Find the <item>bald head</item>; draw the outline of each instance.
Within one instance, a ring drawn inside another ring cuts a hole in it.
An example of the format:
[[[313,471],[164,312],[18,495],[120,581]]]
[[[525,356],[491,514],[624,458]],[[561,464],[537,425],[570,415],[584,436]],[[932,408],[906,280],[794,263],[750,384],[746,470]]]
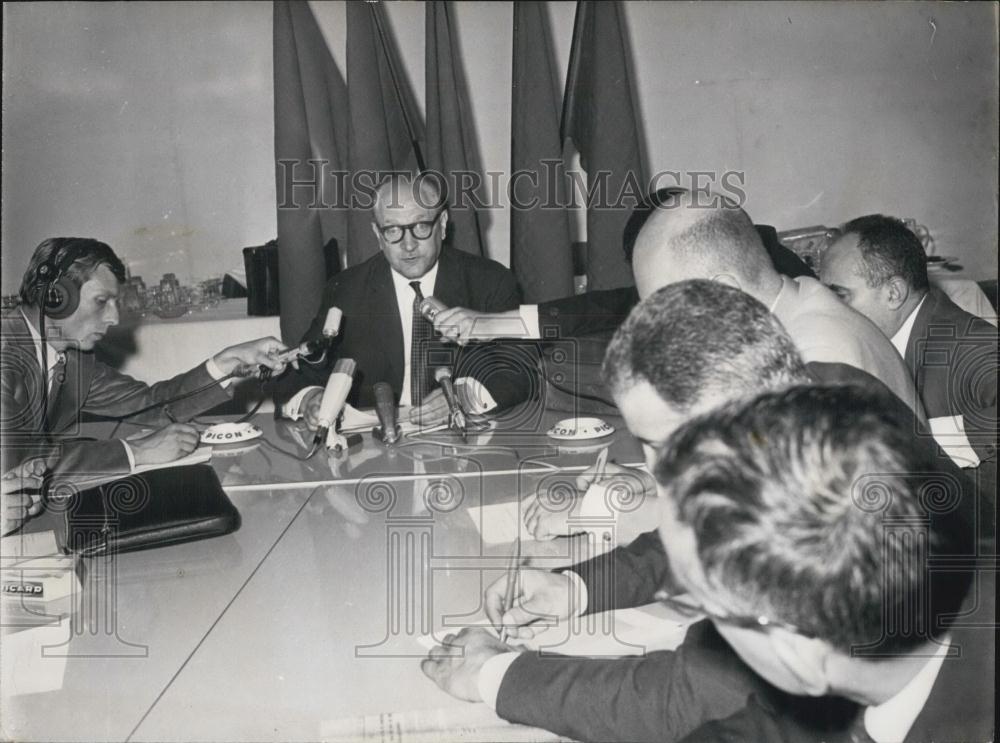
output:
[[[706,200],[700,195],[683,190],[652,212],[636,239],[633,263],[633,270],[640,297],[648,296],[660,288],[683,280],[704,279],[725,281],[764,301],[762,296],[777,277],[769,256],[752,221],[744,211],[723,197],[714,195]]]

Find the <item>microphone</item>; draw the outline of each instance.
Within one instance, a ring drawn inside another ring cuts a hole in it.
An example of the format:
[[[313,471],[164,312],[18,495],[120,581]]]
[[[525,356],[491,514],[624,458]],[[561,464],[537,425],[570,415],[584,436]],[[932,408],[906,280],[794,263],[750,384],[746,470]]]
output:
[[[353,383],[353,378],[356,368],[356,362],[352,359],[341,359],[336,362],[328,380],[322,397],[318,419],[319,426],[313,439],[313,446],[320,446],[325,443],[329,429],[335,425],[336,420],[343,408]]]
[[[450,427],[460,431],[464,438],[467,428],[465,414],[458,401],[455,393],[452,379],[452,375],[449,369],[445,367],[438,367],[435,371],[435,379],[441,387],[444,393],[450,412]]]
[[[373,428],[373,437],[388,445],[396,444],[401,435],[401,430],[396,420],[397,413],[392,387],[387,382],[380,382],[374,385],[375,409],[380,424]]]
[[[424,318],[433,324],[434,320],[439,313],[447,309],[447,306],[437,298],[431,296],[422,300],[419,305],[419,312]]]
[[[322,330],[322,338],[307,341],[278,355],[277,360],[286,363],[298,359],[304,356],[310,356],[322,350],[338,335],[342,319],[342,311],[337,307],[329,307]]]
[[[336,307],[331,307],[327,312],[322,331],[322,338],[301,343],[299,346],[288,349],[276,355],[275,359],[282,363],[288,363],[304,356],[310,356],[320,351],[338,335],[342,317],[342,311]],[[231,376],[244,378],[255,377],[267,382],[270,378],[273,372],[265,365],[242,364],[232,372]]]

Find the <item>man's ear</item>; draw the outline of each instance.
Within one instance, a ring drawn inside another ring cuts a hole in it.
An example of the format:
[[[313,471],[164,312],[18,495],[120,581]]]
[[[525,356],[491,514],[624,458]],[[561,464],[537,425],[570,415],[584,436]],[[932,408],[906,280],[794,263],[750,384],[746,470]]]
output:
[[[779,627],[769,630],[769,639],[775,655],[792,675],[799,681],[802,691],[808,695],[818,697],[828,695],[830,688],[830,683],[826,673],[826,658],[832,651],[829,645],[821,640],[808,638]]]
[[[717,274],[710,279],[725,285],[733,287],[739,290],[743,290],[741,284],[735,276],[730,274]]]
[[[909,295],[909,287],[904,279],[900,277],[891,277],[883,288],[884,295],[886,303],[890,309],[895,310],[899,309],[906,301]]]
[[[439,226],[440,231],[440,238],[443,242],[445,240],[447,233],[448,216],[449,216],[447,209],[440,215],[438,227]]]

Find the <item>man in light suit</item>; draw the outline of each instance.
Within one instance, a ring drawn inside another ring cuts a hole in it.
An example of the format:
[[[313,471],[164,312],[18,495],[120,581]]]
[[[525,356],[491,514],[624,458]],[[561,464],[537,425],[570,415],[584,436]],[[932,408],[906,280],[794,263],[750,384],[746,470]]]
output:
[[[92,350],[109,328],[119,322],[119,285],[125,280],[125,267],[108,245],[89,238],[49,238],[37,247],[21,283],[21,306],[4,312],[0,322],[0,342],[2,346],[2,471],[6,473],[27,460],[39,459],[58,482],[128,474],[138,465],[169,463],[193,451],[198,443],[198,430],[182,421],[229,399],[225,378],[239,367],[263,365],[277,372],[284,368],[274,357],[285,347],[272,337],[228,347],[195,369],[151,386],[120,373],[96,360]],[[135,415],[136,421],[158,426],[156,431],[132,439],[80,440],[77,427],[84,413],[112,418]]]
[[[432,296],[449,306],[470,306],[489,313],[516,308],[519,296],[513,274],[499,263],[443,246],[449,216],[437,186],[427,177],[394,176],[376,190],[372,229],[381,251],[371,258],[334,276],[326,287],[315,318],[302,340],[319,339],[328,309],[337,306],[343,313],[341,330],[325,363],[316,366],[305,363],[280,381],[274,397],[290,418],[304,417],[309,427],[315,427],[322,391],[334,357],[355,359],[359,372],[348,401],[367,408],[374,404],[373,386],[382,381],[390,384],[400,405],[410,406],[410,419],[429,425],[447,419],[448,408],[441,389],[434,389],[434,367],[444,366],[454,370],[455,387],[465,409],[480,413],[509,407],[527,398],[534,359],[518,350],[487,343],[463,349],[433,339],[433,328],[418,312],[420,300]]]
[[[729,648],[711,622],[694,624],[677,652],[653,652],[641,657],[607,660],[512,652],[487,634],[467,630],[449,641],[466,648],[462,659],[449,658],[442,650],[433,651],[422,668],[446,691],[462,698],[487,701],[507,720],[540,726],[580,740],[675,741],[705,721],[724,717],[740,709],[762,682]],[[606,375],[629,430],[640,440],[651,472],[671,433],[686,421],[734,398],[811,380],[790,338],[762,304],[722,282],[683,281],[658,290],[640,304],[616,334],[605,361]],[[671,566],[658,533],[649,531],[627,546],[557,573],[524,569],[520,571],[521,598],[511,607],[503,606],[503,580],[487,589],[486,611],[496,624],[513,625],[512,638],[530,638],[543,614],[561,617],[640,605],[652,601],[658,588],[672,587]],[[894,418],[905,436],[913,436],[913,412],[882,387],[874,400]],[[976,536],[975,500],[962,488],[957,493],[970,541]],[[952,464],[929,453],[928,457],[953,478]],[[647,491],[635,499],[652,497]]]
[[[824,252],[820,278],[850,306],[870,319],[887,336],[908,367],[925,408],[931,427],[944,447],[970,468],[985,464],[981,472],[991,471],[994,485],[997,454],[997,328],[959,308],[945,293],[929,285],[925,252],[919,239],[899,220],[881,215],[868,215],[848,222],[842,229],[842,236]]]

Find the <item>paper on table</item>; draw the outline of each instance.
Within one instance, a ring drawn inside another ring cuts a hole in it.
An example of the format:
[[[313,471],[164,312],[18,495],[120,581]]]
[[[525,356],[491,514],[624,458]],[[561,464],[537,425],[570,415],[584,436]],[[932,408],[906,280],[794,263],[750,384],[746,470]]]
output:
[[[533,535],[522,525],[520,503],[516,500],[510,502],[480,506],[469,507],[467,513],[479,531],[485,544],[493,544],[510,543],[518,539],[525,540],[534,540]]]
[[[384,743],[437,743],[442,740],[470,743],[492,743],[497,742],[520,743],[560,741],[570,740],[545,730],[506,722],[485,704],[479,703],[439,709],[384,713],[362,717],[325,721],[320,724],[320,739],[337,743],[358,743],[362,741]]]
[[[208,462],[212,456],[212,446],[200,446],[186,456],[170,462],[158,464],[137,465],[134,470],[133,474],[141,473],[159,469],[199,464]]]
[[[69,618],[65,618],[57,622],[7,634],[3,638],[3,652],[0,658],[0,687],[5,698],[25,694],[52,691],[62,689],[67,660],[67,653],[54,653],[50,656],[45,656],[45,646],[58,646],[68,641],[70,630]]]

